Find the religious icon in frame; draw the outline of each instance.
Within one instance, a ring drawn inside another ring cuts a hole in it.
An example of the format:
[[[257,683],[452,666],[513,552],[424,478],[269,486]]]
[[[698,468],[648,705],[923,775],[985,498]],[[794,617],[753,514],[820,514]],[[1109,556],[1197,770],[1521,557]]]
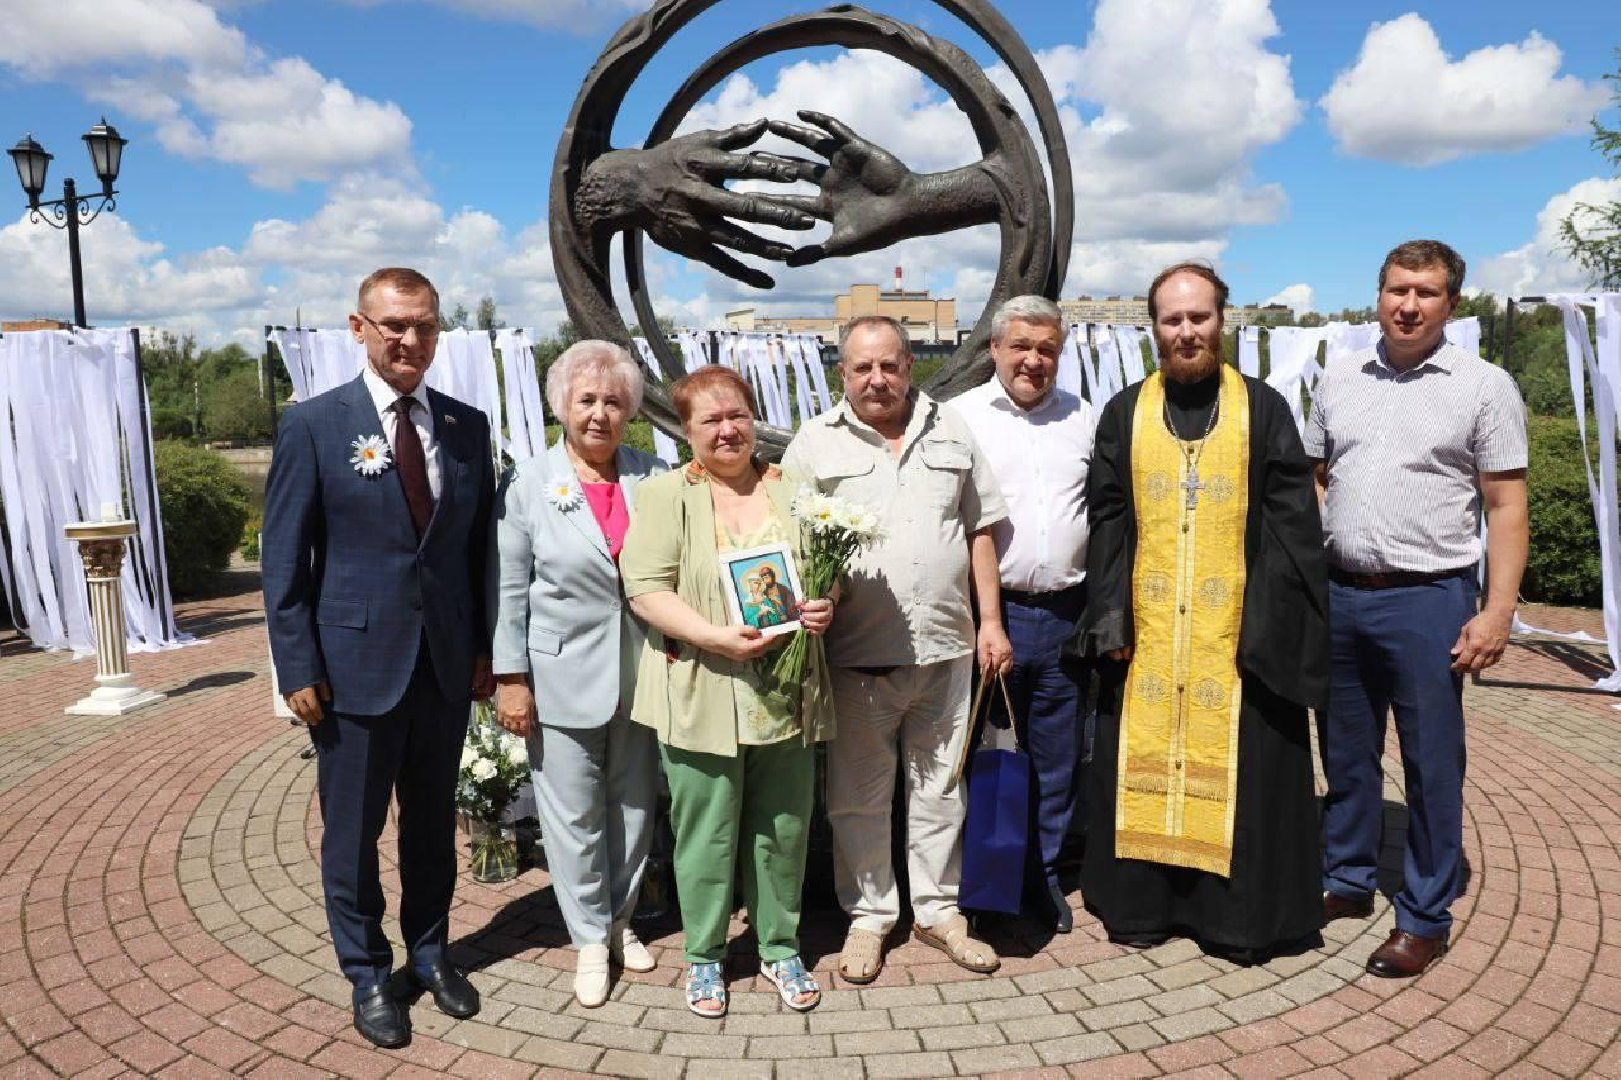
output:
[[[768,637],[800,630],[798,607],[802,588],[790,545],[781,542],[722,553],[719,559],[723,586],[731,623],[754,626]]]

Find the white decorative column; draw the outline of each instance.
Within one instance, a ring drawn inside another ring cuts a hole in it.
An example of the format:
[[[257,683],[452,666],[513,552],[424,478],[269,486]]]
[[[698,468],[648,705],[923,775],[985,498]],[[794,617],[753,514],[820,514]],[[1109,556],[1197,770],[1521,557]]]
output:
[[[89,695],[65,709],[65,714],[117,716],[164,699],[164,694],[137,687],[128,668],[125,626],[122,608],[121,568],[125,553],[125,539],[138,531],[135,522],[126,520],[72,523],[64,527],[66,537],[78,543],[87,578],[97,662],[96,687]]]

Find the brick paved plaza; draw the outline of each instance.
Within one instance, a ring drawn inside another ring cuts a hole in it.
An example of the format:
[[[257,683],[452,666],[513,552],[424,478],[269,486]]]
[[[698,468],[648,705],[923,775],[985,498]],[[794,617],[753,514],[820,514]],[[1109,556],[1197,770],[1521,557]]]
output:
[[[679,928],[656,921],[643,932],[662,964],[648,976],[624,975],[607,1007],[584,1011],[571,998],[572,958],[543,869],[499,888],[460,879],[452,930],[455,956],[485,995],[478,1018],[452,1022],[424,999],[411,1010],[416,1037],[404,1051],[376,1051],[350,1029],[349,987],[336,972],[320,898],[313,766],[297,755],[307,738],[270,715],[266,644],[256,576],[238,571],[233,595],[183,606],[182,625],[207,643],[131,660],[140,684],[169,692],[166,703],[116,720],[62,715],[89,685],[94,663],[39,653],[12,634],[0,654],[0,1007],[0,1075],[466,1075],[802,1076],[1095,1075],[1582,1075],[1621,1076],[1621,717],[1612,698],[1487,685],[1469,689],[1470,751],[1466,841],[1471,874],[1448,959],[1421,979],[1392,983],[1363,974],[1362,963],[1393,925],[1385,897],[1371,921],[1334,923],[1320,949],[1246,970],[1205,956],[1185,941],[1138,953],[1110,945],[1083,911],[1071,936],[1053,938],[1029,924],[1003,925],[989,934],[1007,959],[996,977],[969,976],[913,943],[894,949],[883,977],[871,988],[841,986],[834,972],[843,920],[808,914],[804,946],[829,992],[808,1017],[788,1012],[754,976],[746,950],[735,958],[731,1016],[716,1024],[689,1015],[679,994]],[[1591,648],[1518,644],[1488,682],[1586,684],[1599,669]],[[1537,610],[1525,618],[1549,629],[1600,629],[1593,613]],[[1388,841],[1398,844],[1403,814],[1399,789],[1388,788]],[[1385,893],[1399,880],[1399,856],[1386,847]]]

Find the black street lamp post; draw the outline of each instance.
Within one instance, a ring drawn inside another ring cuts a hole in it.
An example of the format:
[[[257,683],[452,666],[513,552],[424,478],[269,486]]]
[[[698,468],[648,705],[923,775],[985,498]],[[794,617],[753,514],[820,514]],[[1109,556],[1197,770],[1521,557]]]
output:
[[[28,134],[7,152],[12,158],[21,184],[29,200],[30,220],[67,230],[73,293],[75,326],[87,326],[83,289],[83,278],[79,239],[79,227],[91,223],[103,210],[116,207],[114,184],[120,171],[122,150],[127,141],[104,119],[82,137],[87,145],[95,172],[102,185],[101,193],[80,196],[72,178],[65,179],[63,198],[41,202],[49,163],[54,158]],[[96,198],[101,202],[92,210],[90,205]]]

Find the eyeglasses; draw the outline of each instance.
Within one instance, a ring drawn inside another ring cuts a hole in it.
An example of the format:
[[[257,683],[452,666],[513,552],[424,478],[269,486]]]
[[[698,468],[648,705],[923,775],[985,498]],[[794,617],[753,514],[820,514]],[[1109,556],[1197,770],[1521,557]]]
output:
[[[388,343],[402,340],[414,330],[419,341],[428,341],[436,338],[440,331],[438,321],[428,321],[416,322],[412,321],[390,320],[380,323],[374,320],[362,312],[357,312],[361,318],[375,329]]]

